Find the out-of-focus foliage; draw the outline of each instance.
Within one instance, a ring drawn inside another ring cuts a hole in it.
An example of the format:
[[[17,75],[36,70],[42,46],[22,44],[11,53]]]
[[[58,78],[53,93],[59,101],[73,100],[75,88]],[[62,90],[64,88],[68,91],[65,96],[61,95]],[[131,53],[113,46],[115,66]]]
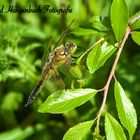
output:
[[[60,140],[71,135],[80,127],[86,127],[84,132],[83,137],[88,133],[94,121],[88,121],[95,118],[102,102],[102,97],[98,93],[94,98],[90,98],[96,94],[88,95],[88,97],[89,101],[84,104],[85,98],[81,103],[78,99],[78,104],[73,107],[83,104],[83,105],[77,108],[61,114],[44,114],[37,112],[39,106],[41,106],[48,96],[57,91],[66,88],[88,88],[99,89],[104,86],[114,60],[116,47],[113,48],[112,44],[117,43],[115,37],[120,41],[123,33],[118,32],[119,35],[113,33],[113,30],[118,30],[113,27],[111,29],[110,14],[111,0],[106,1],[100,0],[85,0],[81,1],[71,0],[43,1],[37,0],[27,1],[29,0],[19,1],[0,0],[0,10],[2,9],[2,5],[4,5],[4,9],[8,9],[11,4],[20,8],[28,8],[30,4],[35,8],[39,6],[50,5],[51,8],[55,7],[60,8],[69,4],[72,9],[72,13],[56,15],[58,13],[24,13],[20,14],[14,13],[0,13],[0,140],[18,140],[22,139],[45,140]],[[55,77],[50,78],[46,83],[38,98],[27,108],[23,107],[28,97],[35,85],[41,72],[41,62],[44,51],[46,56],[54,48],[62,33],[74,18],[75,20],[65,37],[62,43],[69,42],[74,42],[78,47],[76,52],[73,56],[73,61],[79,57],[98,40],[102,37],[105,38],[107,45],[101,43],[103,51],[96,47],[84,56],[80,64],[68,66],[63,65],[59,67],[58,71],[62,80],[56,81]],[[140,88],[140,75],[139,71],[140,67],[140,47],[138,46],[139,42],[139,20],[136,24],[131,26],[137,31],[132,32],[132,38],[129,37],[117,66],[116,75],[123,88],[133,103],[138,117],[138,123],[136,131],[133,139],[140,140],[140,124],[139,120],[140,112],[139,108],[140,104],[139,100]],[[110,114],[117,117],[117,110],[115,106],[115,98],[113,92],[113,85],[111,84],[108,96],[107,107],[108,112],[111,113],[105,116],[105,129],[102,122],[100,126],[100,131],[101,135],[105,136],[105,131],[108,135],[108,130],[112,129],[116,131],[115,126],[120,127],[118,117],[113,118]],[[129,17],[133,16],[139,10],[140,4],[139,0],[126,0],[129,11]],[[122,139],[126,139],[123,131],[121,127],[117,133],[122,135]],[[95,51],[99,51],[102,55],[95,57],[97,60],[91,58],[95,56]],[[46,48],[50,39],[52,37],[51,47]],[[94,70],[100,67],[99,71]],[[96,66],[91,66],[94,62]],[[121,119],[123,125],[127,128]],[[55,98],[51,100],[55,102]],[[112,122],[115,125],[111,126]],[[123,13],[117,13],[120,15]],[[77,123],[85,122],[81,124]],[[71,100],[68,101],[70,104]],[[45,105],[43,107],[44,110]]]

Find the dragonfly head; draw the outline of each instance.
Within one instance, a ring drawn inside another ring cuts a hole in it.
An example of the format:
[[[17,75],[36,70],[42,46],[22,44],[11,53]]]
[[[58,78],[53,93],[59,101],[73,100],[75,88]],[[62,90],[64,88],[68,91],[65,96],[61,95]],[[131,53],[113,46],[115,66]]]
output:
[[[76,51],[77,47],[75,44],[76,43],[71,43],[73,42],[69,43],[66,43],[65,47],[66,45],[66,52],[70,54],[72,54]]]

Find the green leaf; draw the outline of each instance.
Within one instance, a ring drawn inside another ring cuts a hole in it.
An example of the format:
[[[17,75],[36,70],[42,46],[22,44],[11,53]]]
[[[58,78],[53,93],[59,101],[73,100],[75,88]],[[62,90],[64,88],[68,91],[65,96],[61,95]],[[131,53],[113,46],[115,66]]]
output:
[[[33,130],[34,131],[32,127],[28,127],[24,130],[23,130],[20,128],[16,128],[14,129],[0,134],[0,139],[2,139],[5,140],[3,139],[10,140],[18,140],[22,138],[22,139],[25,138],[26,138],[33,134]]]
[[[116,81],[115,84],[115,96],[116,104],[118,112],[119,117],[123,126],[127,129],[129,133],[130,138],[131,140],[133,136],[137,126],[137,119],[136,112],[132,103],[128,97],[126,95],[123,89],[119,83],[119,82]]]
[[[109,57],[113,54],[116,49],[117,48],[112,45],[108,46],[106,41],[102,46],[100,45],[97,46],[92,49],[88,55],[87,60],[87,66],[91,74],[92,73],[93,73],[103,65]]]
[[[96,29],[97,29],[97,30],[102,32],[103,30],[103,32],[108,30],[103,24],[103,19],[104,21],[105,17],[97,16],[92,16],[94,17],[90,18],[89,22],[93,23],[92,24],[92,27]]]
[[[117,41],[120,42],[124,35],[128,24],[128,11],[127,6],[125,2],[125,0],[113,0],[113,2],[111,8],[111,23],[115,36]]]
[[[97,69],[103,65],[110,56],[114,53],[117,48],[118,45],[116,43],[113,47],[113,45],[108,46],[107,43],[106,41],[102,46],[101,48],[101,52],[102,50],[98,63],[97,67],[98,65]]]
[[[31,51],[41,46],[41,43],[33,43],[31,44],[27,46],[26,45],[25,52],[30,53],[30,51]]]
[[[19,42],[19,40],[21,36],[22,31],[23,33],[24,26],[19,23],[18,23],[15,21],[11,22],[6,22],[2,27],[0,33],[0,38],[3,38],[1,39],[6,40],[12,44],[9,45],[12,45],[16,43],[18,40]]]
[[[16,128],[6,132],[0,134],[0,139],[3,140],[20,140],[28,137],[33,134],[34,130],[30,125],[28,128],[27,126],[27,128],[23,130],[20,128]]]
[[[84,35],[97,34],[98,32],[92,29],[88,29],[77,27],[79,28],[74,29],[72,32],[73,34],[78,35]]]
[[[108,112],[105,117],[105,131],[107,140],[126,140],[126,137],[121,126],[114,117],[112,117]]]
[[[138,12],[130,19],[129,24],[132,30],[140,29],[140,11]]]
[[[39,112],[44,113],[48,112],[49,113],[54,113],[56,114],[66,112],[75,108],[76,108],[76,107],[81,105],[87,101],[95,95],[97,91],[93,89],[73,89],[69,90],[61,90],[56,92],[48,97],[46,101],[42,104],[38,110]]]
[[[139,46],[140,44],[140,32],[137,31],[133,31],[132,34],[132,38],[134,42],[136,42]]]
[[[131,29],[133,30],[140,29],[140,20],[137,20],[136,22],[131,25]]]
[[[93,140],[105,140],[105,136],[101,136],[99,130],[100,129],[95,128],[95,130],[93,134]]]
[[[22,71],[16,68],[12,68],[14,69],[9,69],[6,71],[8,78],[14,79],[21,78],[25,78],[25,71]]]
[[[80,65],[74,65],[76,66],[72,66],[70,69],[70,71],[72,75],[73,76],[78,79],[83,79],[81,78],[86,77],[86,74],[87,72],[84,66]]]
[[[28,27],[24,32],[22,35],[25,37],[35,38],[40,39],[45,39],[46,38],[46,34],[37,28],[33,27]]]
[[[20,128],[19,127],[2,133],[0,133],[0,140],[22,140],[27,138],[33,134],[34,134],[35,130],[40,131],[44,129],[44,126],[39,124],[38,124],[34,127],[29,126],[24,129]]]
[[[88,55],[86,63],[87,63],[87,66],[91,74],[92,73],[93,73],[97,70],[99,58],[101,54],[101,45],[100,44],[98,45],[92,49]]]
[[[77,140],[78,137],[78,140],[85,140],[90,133],[90,130],[94,122],[93,120],[91,121],[85,121],[87,122],[80,123],[73,127],[69,129],[66,133],[63,138],[63,140]]]
[[[5,97],[4,97],[1,108],[5,110],[17,110],[19,106],[19,102],[20,104],[22,102],[22,98],[23,98],[22,94],[13,92],[8,93]]]
[[[1,73],[8,68],[9,64],[8,58],[7,58],[6,54],[5,54],[3,49],[0,48],[0,73]]]
[[[79,66],[80,65],[77,65],[70,68],[70,70],[71,74],[76,78],[81,79],[83,75]]]

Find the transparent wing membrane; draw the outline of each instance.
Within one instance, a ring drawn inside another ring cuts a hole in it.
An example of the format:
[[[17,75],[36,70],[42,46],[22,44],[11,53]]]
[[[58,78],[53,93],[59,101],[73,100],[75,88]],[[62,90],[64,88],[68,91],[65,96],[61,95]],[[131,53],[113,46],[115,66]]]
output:
[[[74,21],[75,20],[73,20],[68,27],[62,34],[56,45],[57,47],[48,55],[47,56],[49,48],[51,48],[52,42],[52,36],[50,39],[48,43],[47,48],[45,45],[44,53],[42,59],[42,63],[43,69],[41,74],[40,79],[35,87],[31,93],[31,94],[28,99],[26,105],[25,103],[25,107],[26,107],[32,103],[35,98],[36,98],[43,86],[45,82],[51,74],[55,75],[56,73],[56,76],[59,76],[57,69],[57,65],[60,63],[69,63],[71,62],[71,58],[70,54],[75,52],[76,48],[76,45],[73,43],[66,43],[66,44],[65,48],[63,45],[59,46],[57,45],[60,45],[61,40],[64,38],[70,27]]]
[[[25,108],[26,107],[33,102],[34,99],[36,98],[48,77],[49,77],[51,73],[56,74],[58,75],[57,68],[58,64],[63,63],[71,62],[71,57],[70,55],[76,51],[76,45],[73,43],[67,43],[65,48],[63,45],[62,45],[54,49],[49,55],[48,60],[45,64],[43,68],[43,70],[39,81],[33,90],[31,94],[28,99],[27,103],[25,104]]]

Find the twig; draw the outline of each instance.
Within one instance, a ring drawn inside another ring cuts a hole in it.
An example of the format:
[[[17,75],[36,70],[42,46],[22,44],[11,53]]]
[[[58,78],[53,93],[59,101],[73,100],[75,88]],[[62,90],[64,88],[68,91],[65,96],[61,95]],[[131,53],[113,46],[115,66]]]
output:
[[[117,81],[117,79],[115,75],[115,73],[113,76],[115,81]]]
[[[131,26],[131,25],[139,20],[140,20],[140,16],[140,12],[138,12],[139,15],[137,16],[132,17],[129,22],[129,26]]]
[[[101,107],[97,116],[97,123],[96,128],[99,129],[99,124],[102,112],[103,112],[106,102],[108,92],[109,86],[113,76],[114,76],[115,72],[116,66],[120,57],[122,50],[127,39],[131,31],[132,30],[128,27],[124,36],[121,43],[120,43],[118,52],[117,53],[115,60],[110,73],[108,79],[104,88],[104,95]]]
[[[98,44],[99,44],[104,41],[104,40],[103,36],[102,38],[98,40],[95,44],[85,51],[79,58],[77,62],[77,64],[80,63],[81,59],[93,48]]]

